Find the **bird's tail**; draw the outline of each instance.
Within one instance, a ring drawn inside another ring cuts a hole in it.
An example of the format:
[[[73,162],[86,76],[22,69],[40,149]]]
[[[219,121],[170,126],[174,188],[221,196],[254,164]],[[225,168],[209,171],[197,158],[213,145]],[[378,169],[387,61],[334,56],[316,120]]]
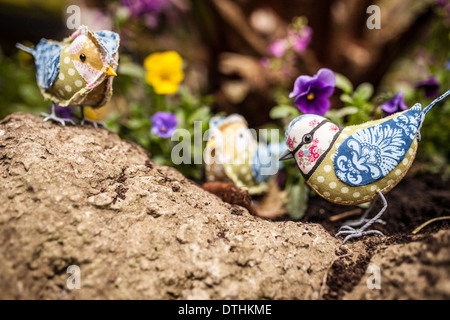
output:
[[[19,49],[24,51],[34,56],[35,56],[36,50],[32,49],[34,48],[27,47],[20,43],[16,43],[16,47]]]
[[[437,104],[446,98],[450,95],[450,90],[447,91],[439,97],[437,98],[433,101],[421,112],[421,116],[420,123],[418,130],[418,140],[420,141],[421,139],[420,130],[423,124],[426,114]]]
[[[422,116],[425,117],[426,114],[438,103],[443,100],[448,96],[450,95],[450,90],[449,90],[442,95],[429,104],[422,112]]]

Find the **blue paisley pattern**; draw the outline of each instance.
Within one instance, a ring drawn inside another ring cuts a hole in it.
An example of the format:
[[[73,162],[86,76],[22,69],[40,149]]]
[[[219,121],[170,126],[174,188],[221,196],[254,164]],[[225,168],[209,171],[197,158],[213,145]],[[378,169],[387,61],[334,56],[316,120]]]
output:
[[[383,178],[391,172],[403,159],[410,147],[417,133],[420,123],[421,109],[419,105],[414,107],[398,115],[387,121],[365,129],[359,130],[344,141],[337,151],[334,161],[335,172],[338,178],[345,183],[352,186],[363,186],[374,182]]]
[[[38,44],[34,53],[37,73],[37,79],[38,83],[42,88],[46,89],[52,86],[58,76],[60,63],[61,46],[58,44],[50,42],[46,39],[42,39]]]
[[[408,139],[414,140],[414,138],[420,125],[421,119],[421,105],[416,103],[410,110],[395,117],[393,119],[397,126],[403,129],[404,133],[410,138]]]

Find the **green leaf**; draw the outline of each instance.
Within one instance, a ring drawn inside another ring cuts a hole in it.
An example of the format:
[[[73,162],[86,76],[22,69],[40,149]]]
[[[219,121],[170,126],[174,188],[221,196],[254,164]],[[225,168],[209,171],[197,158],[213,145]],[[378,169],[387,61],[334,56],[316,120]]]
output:
[[[355,91],[354,96],[356,98],[358,98],[365,101],[369,100],[372,96],[374,91],[373,86],[369,83],[365,82],[365,83],[360,84]]]
[[[143,124],[143,120],[141,119],[137,119],[133,118],[128,121],[128,128],[131,130],[137,130],[141,128],[142,128]]]
[[[348,94],[343,94],[340,96],[340,100],[345,103],[351,105],[355,104],[354,103],[354,99]]]
[[[296,108],[290,105],[278,105],[271,109],[270,113],[270,117],[273,119],[280,119],[284,118],[289,117],[289,116],[293,118],[299,115],[300,115],[299,110]]]
[[[337,73],[335,73],[336,77],[336,87],[342,90],[343,92],[348,94],[352,94],[353,90],[353,86],[351,82],[348,78],[341,74]]]
[[[189,124],[193,124],[195,120],[196,121],[207,121],[210,113],[210,108],[206,106],[204,106],[197,109],[197,110],[187,117],[187,123]]]
[[[308,199],[308,194],[309,190],[305,183],[297,183],[296,185],[292,186],[289,192],[289,201],[287,205],[287,209],[289,214],[289,217],[294,220],[298,220],[302,218],[306,212]]]
[[[345,107],[341,109],[336,110],[332,110],[328,111],[327,116],[330,114],[334,117],[342,118],[348,115],[354,114],[358,112],[358,108],[348,106],[350,107]]]
[[[333,109],[328,111],[325,116],[337,125],[342,126],[344,125],[344,117],[355,114],[358,112],[358,108],[349,106],[338,110]]]
[[[143,67],[139,65],[132,62],[122,62],[119,66],[118,73],[121,75],[127,75],[131,77],[141,79],[145,79],[145,71]]]
[[[178,121],[178,128],[186,128],[187,124],[186,123],[186,118],[185,113],[183,109],[178,109],[175,113],[176,117]]]

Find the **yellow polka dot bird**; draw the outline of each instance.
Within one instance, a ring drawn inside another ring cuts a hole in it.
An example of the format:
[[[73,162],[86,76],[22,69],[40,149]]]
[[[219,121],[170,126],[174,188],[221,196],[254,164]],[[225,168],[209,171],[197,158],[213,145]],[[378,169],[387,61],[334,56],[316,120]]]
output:
[[[308,185],[322,197],[331,202],[344,205],[354,205],[380,199],[384,207],[371,219],[366,218],[377,201],[372,202],[368,209],[364,212],[360,219],[346,222],[335,236],[345,236],[343,244],[350,239],[372,234],[384,235],[381,231],[368,229],[375,223],[386,223],[380,219],[387,207],[387,202],[384,195],[397,185],[407,173],[415,157],[421,136],[420,131],[426,115],[437,103],[443,100],[450,94],[450,89],[422,110],[421,104],[416,104],[411,108],[382,119],[348,127],[339,127],[325,118],[314,114],[307,114],[297,117],[288,125],[285,135],[288,148],[281,156],[279,160],[295,159],[298,167]]]
[[[41,114],[45,121],[51,120],[61,123],[64,127],[67,123],[76,124],[72,119],[58,117],[55,111],[57,106],[62,107],[80,106],[82,110],[82,125],[89,121],[96,127],[101,123],[85,118],[84,107],[88,106],[96,109],[106,104],[112,97],[112,84],[118,65],[118,49],[120,41],[119,35],[108,30],[93,32],[86,26],[80,26],[71,36],[60,42],[43,39],[33,49],[18,43],[16,47],[33,55],[35,59],[37,82],[43,96],[52,102],[52,114]]]

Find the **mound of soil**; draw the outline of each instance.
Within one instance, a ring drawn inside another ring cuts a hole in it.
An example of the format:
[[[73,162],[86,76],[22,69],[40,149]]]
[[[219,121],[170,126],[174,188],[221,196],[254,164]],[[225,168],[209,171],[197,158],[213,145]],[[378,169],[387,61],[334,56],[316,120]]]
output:
[[[305,221],[273,221],[251,215],[245,208],[227,203],[188,180],[176,170],[153,163],[149,154],[137,145],[124,141],[108,130],[77,126],[65,127],[46,122],[34,115],[16,113],[0,122],[0,299],[300,299],[429,298],[450,299],[450,232],[445,222],[434,224],[417,235],[410,235],[411,229],[431,217],[448,214],[448,188],[432,177],[409,176],[388,197],[390,206],[385,218],[388,224],[383,231],[390,235],[385,237],[376,236],[343,243],[333,235],[342,221],[329,222],[330,216],[349,209],[312,198]],[[67,270],[70,265],[79,266],[81,273],[81,289],[70,290]],[[373,268],[379,270],[380,288],[369,288]]]

